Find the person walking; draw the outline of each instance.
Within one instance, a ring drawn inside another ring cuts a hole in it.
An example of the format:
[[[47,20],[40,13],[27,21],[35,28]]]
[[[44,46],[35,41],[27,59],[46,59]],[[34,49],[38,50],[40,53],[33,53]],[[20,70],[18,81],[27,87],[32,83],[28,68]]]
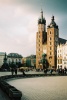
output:
[[[15,75],[17,75],[17,68],[15,68]]]

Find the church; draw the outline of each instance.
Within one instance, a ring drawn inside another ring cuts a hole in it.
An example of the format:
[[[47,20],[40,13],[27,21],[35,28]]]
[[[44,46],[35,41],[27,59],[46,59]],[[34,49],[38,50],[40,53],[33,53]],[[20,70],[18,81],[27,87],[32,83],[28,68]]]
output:
[[[43,69],[43,65],[41,63],[40,65],[41,58],[42,60],[42,55],[45,54],[46,54],[46,58],[48,62],[48,67],[51,68],[55,68],[56,70],[57,66],[57,48],[58,44],[61,44],[66,43],[66,40],[61,38],[59,38],[59,30],[58,26],[55,21],[54,16],[52,16],[50,24],[47,26],[47,30],[46,27],[46,20],[43,16],[43,12],[41,9],[41,18],[38,19],[38,32],[36,34],[36,69]]]

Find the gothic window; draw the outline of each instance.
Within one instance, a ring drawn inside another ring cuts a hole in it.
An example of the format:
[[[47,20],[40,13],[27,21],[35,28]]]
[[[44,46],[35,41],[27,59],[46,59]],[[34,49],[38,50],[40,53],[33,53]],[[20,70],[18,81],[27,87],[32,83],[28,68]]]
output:
[[[51,56],[51,51],[50,54]]]
[[[50,44],[51,46],[51,41]]]
[[[51,37],[49,37],[49,42],[51,39]]]
[[[51,30],[50,33],[51,35]]]
[[[50,46],[50,51],[52,49]]]
[[[50,39],[51,40],[52,40],[51,36]]]

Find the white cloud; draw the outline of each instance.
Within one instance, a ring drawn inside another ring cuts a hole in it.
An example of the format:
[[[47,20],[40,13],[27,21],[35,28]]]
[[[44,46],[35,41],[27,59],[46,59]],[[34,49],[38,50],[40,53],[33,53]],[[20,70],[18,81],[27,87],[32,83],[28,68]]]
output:
[[[20,2],[17,0],[0,0],[0,51],[3,51],[8,53],[12,52],[16,52],[22,54],[22,56],[26,56],[31,54],[35,54],[36,52],[36,33],[38,30],[37,21],[40,15],[40,10],[38,13],[37,11],[38,7],[35,12],[35,6],[34,9],[33,9],[32,5],[29,5],[23,0],[25,2],[21,3],[20,4],[21,0],[20,1]],[[44,14],[47,22],[47,23],[46,27],[49,23],[50,25],[51,17],[53,15],[49,15],[49,12],[48,14]],[[56,18],[55,18],[59,25],[59,18],[57,15]]]
[[[26,56],[32,53],[34,54],[35,52],[35,42],[36,38],[35,40],[36,36],[35,38],[36,30],[36,21],[35,23],[36,18],[34,14],[32,12],[28,11],[27,7],[26,9],[27,5],[26,7],[21,5],[20,6],[18,5],[13,5],[11,4],[9,5],[4,4],[0,6],[0,15],[1,13],[0,20],[0,49],[1,47],[0,51],[3,51],[8,53],[12,52],[16,52],[20,53],[24,56]],[[8,0],[7,2],[9,3]]]

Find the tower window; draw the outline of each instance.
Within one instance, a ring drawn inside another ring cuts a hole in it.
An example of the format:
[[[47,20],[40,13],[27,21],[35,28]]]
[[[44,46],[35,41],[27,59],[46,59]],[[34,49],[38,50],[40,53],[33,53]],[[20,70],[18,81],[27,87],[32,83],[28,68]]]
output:
[[[40,49],[39,50],[40,52]]]
[[[51,30],[50,33],[51,35]]]
[[[50,44],[51,46],[51,41]]]
[[[52,49],[50,46],[50,51]]]
[[[51,41],[51,36],[50,39]]]
[[[49,40],[52,40],[51,36],[50,38],[49,36]]]
[[[51,56],[51,51],[50,54]]]

